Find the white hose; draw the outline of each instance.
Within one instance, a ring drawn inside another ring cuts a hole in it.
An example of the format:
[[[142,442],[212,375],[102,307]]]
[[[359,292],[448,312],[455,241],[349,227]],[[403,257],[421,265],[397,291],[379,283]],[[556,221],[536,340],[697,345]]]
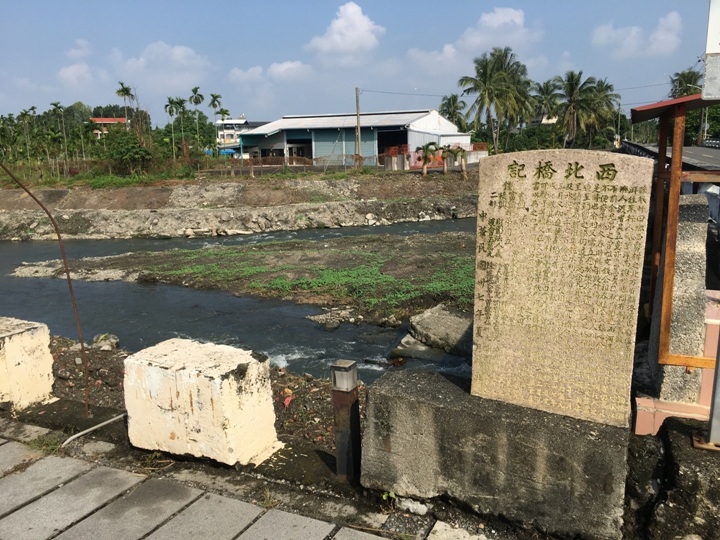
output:
[[[127,415],[126,412],[119,415],[101,423],[78,433],[72,436],[62,443],[61,448],[64,448],[68,444],[74,440],[83,436],[97,429],[120,419]]]

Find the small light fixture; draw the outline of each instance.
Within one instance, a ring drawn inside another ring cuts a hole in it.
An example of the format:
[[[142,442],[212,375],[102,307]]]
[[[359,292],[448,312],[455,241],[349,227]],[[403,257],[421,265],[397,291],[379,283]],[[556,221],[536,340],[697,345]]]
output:
[[[336,390],[346,392],[351,391],[358,386],[357,366],[355,361],[347,360],[338,360],[333,364],[331,365],[332,381],[332,390]]]

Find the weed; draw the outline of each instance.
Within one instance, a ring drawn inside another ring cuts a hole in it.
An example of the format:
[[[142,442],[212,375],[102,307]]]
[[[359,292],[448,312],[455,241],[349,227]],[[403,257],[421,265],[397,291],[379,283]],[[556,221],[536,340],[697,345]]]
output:
[[[163,453],[158,451],[152,451],[151,453],[145,454],[141,460],[141,468],[144,474],[151,475],[167,468],[174,464],[174,460],[167,459]]]
[[[48,434],[40,435],[27,443],[30,447],[41,452],[45,455],[50,455],[59,453],[62,444],[64,440],[64,436],[61,434],[56,434],[50,433]]]
[[[280,502],[270,491],[269,488],[265,488],[262,499],[259,503],[262,507],[266,509],[270,509],[274,508],[278,506]]]

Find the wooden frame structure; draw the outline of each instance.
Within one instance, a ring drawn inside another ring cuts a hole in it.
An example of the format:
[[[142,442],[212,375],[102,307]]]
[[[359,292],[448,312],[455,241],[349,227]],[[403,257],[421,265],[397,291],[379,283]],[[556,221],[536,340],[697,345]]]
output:
[[[703,100],[701,94],[695,94],[636,108],[631,110],[632,124],[657,118],[659,119],[658,156],[657,172],[653,181],[653,193],[655,208],[653,227],[650,300],[652,306],[661,262],[662,234],[665,229],[665,255],[663,269],[662,291],[660,311],[659,356],[658,360],[660,364],[685,366],[691,368],[715,368],[715,358],[682,355],[670,353],[670,339],[672,311],[681,182],[720,182],[720,171],[682,171],[683,147],[687,111],[699,109],[709,106],[720,104],[720,100]],[[670,118],[674,119],[672,136],[673,150],[669,173],[667,169],[667,143]],[[667,208],[665,208],[665,181],[669,182]]]

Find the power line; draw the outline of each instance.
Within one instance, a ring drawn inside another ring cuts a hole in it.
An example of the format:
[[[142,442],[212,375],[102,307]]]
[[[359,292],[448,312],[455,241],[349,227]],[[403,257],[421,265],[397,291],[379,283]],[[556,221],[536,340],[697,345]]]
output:
[[[671,85],[672,83],[668,81],[669,82],[651,84],[647,85],[637,86],[631,87],[619,88],[616,90],[623,90],[640,89],[654,87]]]
[[[397,95],[413,96],[430,97],[441,97],[439,98],[445,97],[444,95],[430,94],[419,93],[403,92],[382,91],[376,90],[364,89],[360,89],[361,92],[375,93]]]

